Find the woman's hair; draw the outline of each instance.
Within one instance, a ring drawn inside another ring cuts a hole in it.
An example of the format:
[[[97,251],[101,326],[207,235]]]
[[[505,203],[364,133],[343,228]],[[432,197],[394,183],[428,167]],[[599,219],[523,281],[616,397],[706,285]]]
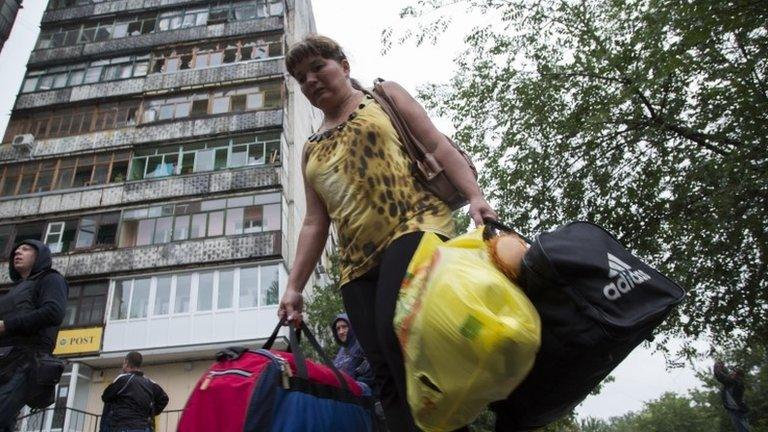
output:
[[[332,39],[321,35],[310,35],[290,47],[285,59],[286,67],[289,73],[293,76],[296,68],[302,61],[311,56],[318,56],[340,62],[347,58],[339,44]]]

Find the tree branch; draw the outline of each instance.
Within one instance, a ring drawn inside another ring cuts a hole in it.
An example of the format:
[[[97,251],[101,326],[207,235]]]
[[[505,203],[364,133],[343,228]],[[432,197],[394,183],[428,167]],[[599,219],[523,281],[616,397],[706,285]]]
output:
[[[697,131],[693,129],[675,124],[659,116],[648,97],[637,87],[632,79],[628,77],[626,73],[617,67],[608,58],[610,67],[616,71],[621,77],[617,80],[631,90],[647,110],[650,118],[653,122],[666,130],[674,132],[685,138],[690,140],[707,149],[721,155],[727,155],[725,151],[712,145],[708,141],[735,146],[743,146],[742,142],[724,137]],[[574,15],[580,22],[589,37],[596,44],[610,57],[610,51],[593,29],[586,18],[578,11],[576,11],[565,3],[563,3],[564,7]]]
[[[734,33],[734,38],[736,42],[736,45],[744,58],[745,61],[750,68],[750,72],[753,76],[760,90],[760,95],[764,100],[768,99],[768,92],[767,87],[764,81],[760,79],[758,74],[754,67],[750,67],[749,65],[754,63],[750,61],[749,56],[738,35]]]

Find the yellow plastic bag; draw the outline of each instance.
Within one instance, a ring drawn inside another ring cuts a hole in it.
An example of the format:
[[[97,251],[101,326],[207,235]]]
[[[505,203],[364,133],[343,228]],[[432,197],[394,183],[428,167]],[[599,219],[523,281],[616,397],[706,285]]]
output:
[[[534,307],[522,291],[493,266],[489,258],[481,227],[472,232],[443,243],[437,235],[430,233],[425,234],[407,270],[396,309],[394,326],[404,352],[408,401],[418,427],[428,432],[449,431],[471,423],[491,401],[505,399],[530,371],[540,344],[540,319]]]

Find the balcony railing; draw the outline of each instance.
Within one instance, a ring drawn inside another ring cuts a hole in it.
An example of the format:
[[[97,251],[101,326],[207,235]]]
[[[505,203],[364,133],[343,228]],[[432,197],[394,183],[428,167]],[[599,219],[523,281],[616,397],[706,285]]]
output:
[[[19,417],[14,428],[14,432],[99,432],[102,419],[101,415],[90,413],[72,408],[61,407],[57,408],[52,407],[43,410],[35,411]],[[164,412],[154,418],[154,432],[172,432],[176,431],[183,410],[173,410]]]
[[[283,29],[283,17],[269,17],[202,26],[185,28],[122,38],[62,47],[38,49],[31,53],[28,64],[29,67],[39,67],[46,64],[60,63],[66,61],[107,54],[113,54],[144,50],[158,46],[201,40],[236,37],[250,34],[281,30]]]
[[[72,408],[60,407],[52,407],[46,409],[33,411],[28,414],[19,417],[13,430],[18,432],[98,432],[100,427],[101,416]]]
[[[146,270],[155,270],[180,266],[226,262],[237,262],[282,255],[282,235],[280,231],[268,232],[185,241],[147,246],[143,246],[56,256],[53,260],[53,267],[67,277],[94,275],[111,275]],[[11,284],[6,263],[0,264],[0,284]]]

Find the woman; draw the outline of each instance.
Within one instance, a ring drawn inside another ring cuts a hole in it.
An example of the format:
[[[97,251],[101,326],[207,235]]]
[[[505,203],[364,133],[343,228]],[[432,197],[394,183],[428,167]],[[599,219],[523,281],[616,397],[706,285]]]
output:
[[[412,176],[411,163],[396,132],[385,112],[350,80],[350,65],[340,46],[334,40],[321,36],[310,36],[293,46],[286,55],[287,70],[300,84],[302,92],[325,115],[321,127],[305,145],[302,165],[306,192],[306,213],[298,240],[299,246],[279,309],[279,317],[300,321],[303,304],[302,291],[325,246],[330,222],[334,223],[339,239],[342,299],[359,341],[373,367],[389,429],[394,432],[417,430],[407,404],[403,358],[392,324],[399,288],[410,260],[424,232],[433,232],[446,237],[453,235],[453,223],[450,209]],[[485,218],[497,216],[483,197],[474,176],[459,153],[433,125],[424,109],[398,84],[387,82],[386,89],[416,137],[426,144],[435,146],[434,154],[445,169],[450,179],[470,201],[469,214],[477,225]]]

